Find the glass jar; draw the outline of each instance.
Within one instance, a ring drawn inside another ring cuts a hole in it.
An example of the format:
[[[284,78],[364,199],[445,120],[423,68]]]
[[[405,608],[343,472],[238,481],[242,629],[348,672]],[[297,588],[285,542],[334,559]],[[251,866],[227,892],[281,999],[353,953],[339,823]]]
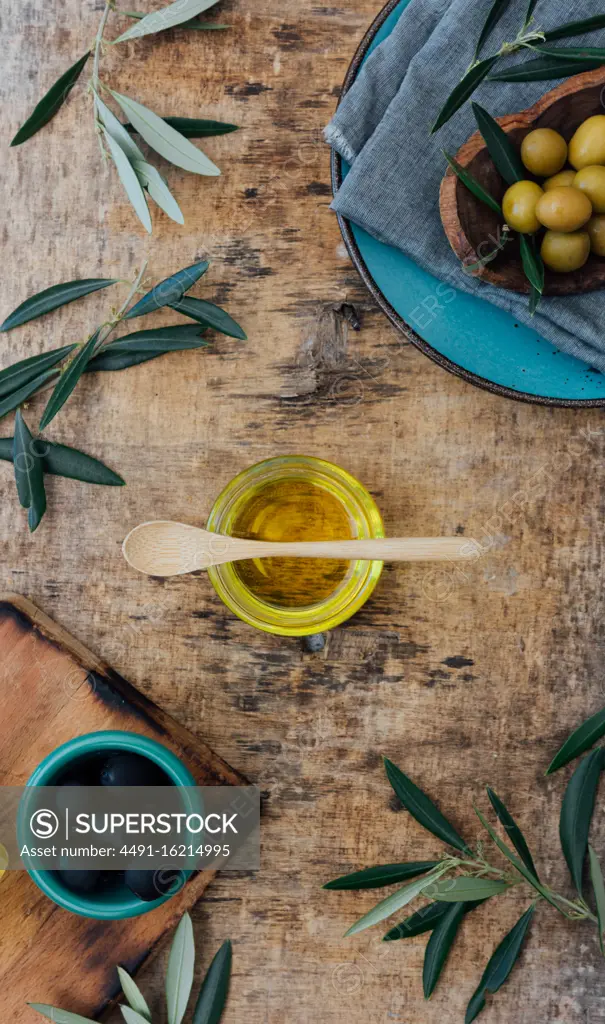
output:
[[[338,502],[351,539],[384,537],[384,528],[378,508],[368,491],[350,474],[334,464],[317,458],[298,455],[287,455],[264,460],[243,471],[229,483],[215,501],[207,523],[207,530],[227,535],[242,536],[236,525],[243,520],[247,509],[262,502],[263,493],[279,493],[279,485],[283,483],[288,487],[295,481],[308,485],[309,490],[317,489],[319,501],[325,491],[332,506]],[[270,633],[287,636],[304,636],[329,630],[351,617],[369,598],[382,572],[383,561],[358,560],[344,565],[342,576],[328,595],[313,603],[288,606],[286,593],[284,602],[276,603],[253,592],[242,577],[244,563],[230,563],[209,568],[208,575],[218,595],[231,611],[248,624]],[[299,539],[284,532],[279,536],[280,540]],[[325,539],[320,534],[312,539]]]

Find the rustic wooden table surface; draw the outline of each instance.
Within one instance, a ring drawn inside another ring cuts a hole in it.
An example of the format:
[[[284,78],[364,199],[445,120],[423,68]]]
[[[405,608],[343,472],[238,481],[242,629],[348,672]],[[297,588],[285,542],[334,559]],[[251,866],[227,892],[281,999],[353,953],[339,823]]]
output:
[[[513,894],[470,915],[431,1003],[422,1001],[421,971],[425,937],[381,946],[380,929],[343,941],[344,929],[373,903],[373,894],[326,893],[319,886],[330,877],[373,863],[432,857],[440,846],[394,803],[380,764],[387,754],[433,795],[467,837],[479,834],[471,805],[489,782],[519,817],[549,880],[568,887],[556,834],[566,771],[545,781],[542,771],[571,727],[604,704],[602,580],[605,430],[603,412],[544,408],[515,403],[475,389],[438,368],[393,330],[373,305],[347,258],[330,205],[329,154],[321,139],[350,59],[376,9],[369,0],[347,0],[335,8],[272,0],[260,6],[228,0],[217,16],[233,25],[230,33],[172,33],[132,44],[104,61],[118,87],[166,114],[215,117],[240,124],[243,131],[204,144],[225,173],[210,181],[170,168],[167,174],[185,213],[185,229],[157,215],[152,239],[143,235],[112,171],[100,164],[88,97],[75,92],[55,123],[21,149],[6,149],[13,133],[48,85],[91,43],[102,7],[100,0],[28,4],[7,0],[2,11],[2,99],[3,315],[40,287],[78,276],[131,277],[147,253],[153,282],[208,253],[214,264],[196,293],[224,303],[249,332],[246,344],[221,337],[208,352],[178,353],[120,374],[89,376],[51,427],[48,435],[100,457],[126,477],[127,489],[100,489],[53,478],[48,485],[50,511],[36,535],[29,537],[7,465],[1,471],[2,590],[21,591],[211,745],[266,792],[261,873],[253,877],[219,877],[194,912],[202,966],[227,935],[234,939],[234,980],[226,1021],[242,1024],[409,1024],[459,1021],[489,954],[527,901]],[[464,573],[434,574],[422,566],[388,568],[367,608],[332,634],[322,654],[306,654],[300,643],[254,632],[225,610],[203,577],[156,582],[133,574],[119,555],[122,537],[137,522],[155,516],[203,523],[215,495],[233,475],[256,460],[289,451],[333,459],[360,478],[375,495],[391,533],[475,535],[485,551]],[[604,974],[592,933],[541,908],[521,964],[481,1019],[490,1024],[518,1021],[587,1024],[603,1021]],[[82,337],[115,294],[104,292],[2,338],[0,364]],[[363,329],[349,332],[332,318],[331,307],[346,300],[357,306]],[[158,971],[145,980],[160,1003]]]

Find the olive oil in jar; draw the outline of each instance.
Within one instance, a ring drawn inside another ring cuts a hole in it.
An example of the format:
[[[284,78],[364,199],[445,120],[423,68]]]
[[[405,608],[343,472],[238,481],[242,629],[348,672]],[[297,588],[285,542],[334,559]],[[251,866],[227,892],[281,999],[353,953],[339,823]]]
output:
[[[230,530],[233,536],[266,541],[352,540],[355,536],[348,513],[336,496],[319,485],[294,478],[266,484],[254,493],[236,515]],[[348,573],[350,562],[344,560],[291,558],[276,557],[250,560],[234,563],[235,571],[247,588],[259,599],[280,607],[298,608],[312,605],[325,600],[337,589]]]

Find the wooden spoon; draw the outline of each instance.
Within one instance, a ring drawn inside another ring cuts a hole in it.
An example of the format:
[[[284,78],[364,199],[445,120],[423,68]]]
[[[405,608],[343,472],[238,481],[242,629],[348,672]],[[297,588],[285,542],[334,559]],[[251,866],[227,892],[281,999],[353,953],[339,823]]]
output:
[[[123,554],[131,566],[141,572],[155,576],[181,575],[237,560],[270,557],[293,557],[355,560],[410,561],[453,560],[476,557],[477,546],[467,538],[457,537],[415,538],[385,538],[364,540],[301,542],[268,542],[243,539],[214,533],[189,525],[167,521],[153,521],[141,524],[130,532],[123,543]]]

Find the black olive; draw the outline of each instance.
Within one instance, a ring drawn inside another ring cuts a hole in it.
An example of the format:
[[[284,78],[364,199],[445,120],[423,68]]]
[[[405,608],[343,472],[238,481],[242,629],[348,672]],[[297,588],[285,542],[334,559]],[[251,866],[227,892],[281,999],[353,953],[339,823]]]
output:
[[[101,871],[89,869],[88,870],[66,869],[58,870],[58,874],[62,882],[72,891],[78,893],[89,893],[96,889],[98,883],[101,875]]]
[[[101,770],[100,781],[103,786],[118,786],[125,787],[170,785],[170,781],[164,772],[150,759],[135,754],[125,753],[119,753],[111,756],[106,760]]]
[[[87,809],[89,801],[85,791],[85,783],[68,777],[60,786],[56,794],[56,805],[59,810],[64,813],[67,809],[74,814],[78,813]]]
[[[153,901],[168,893],[173,893],[182,887],[184,880],[183,874],[175,869],[159,869],[154,871],[139,869],[128,869],[125,875],[125,882],[128,888],[143,901]]]

